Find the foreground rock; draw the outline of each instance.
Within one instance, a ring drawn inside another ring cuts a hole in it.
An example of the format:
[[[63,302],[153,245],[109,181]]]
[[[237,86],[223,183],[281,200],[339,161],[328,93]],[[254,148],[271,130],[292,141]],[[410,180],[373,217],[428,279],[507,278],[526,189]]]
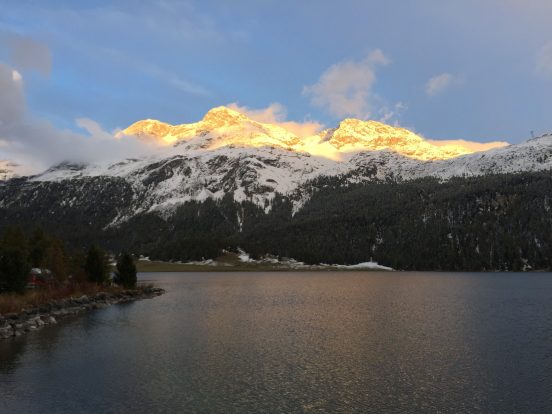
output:
[[[150,287],[145,287],[134,290],[125,290],[113,293],[101,292],[89,297],[85,295],[77,298],[73,297],[49,302],[38,307],[23,310],[19,313],[15,313],[0,315],[0,339],[5,339],[20,336],[26,333],[40,328],[46,325],[55,324],[60,319],[72,315],[76,315],[85,311],[96,309],[101,309],[117,303],[127,303],[142,299],[152,298],[162,294],[166,291],[160,288]]]

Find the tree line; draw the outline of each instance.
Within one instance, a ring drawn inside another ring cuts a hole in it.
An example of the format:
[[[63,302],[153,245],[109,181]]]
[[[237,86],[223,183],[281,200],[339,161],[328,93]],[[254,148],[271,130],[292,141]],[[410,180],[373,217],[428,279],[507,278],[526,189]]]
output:
[[[35,228],[30,234],[26,234],[20,227],[10,226],[5,229],[0,241],[0,292],[10,292],[23,293],[28,283],[32,268],[40,269],[48,273],[50,286],[61,286],[73,283],[92,283],[100,285],[105,285],[109,283],[112,270],[107,253],[100,247],[94,244],[85,251],[77,249],[68,249],[62,240],[47,233],[40,227]],[[113,274],[113,282],[126,288],[132,288],[137,284],[136,269],[133,257],[129,254],[123,252],[118,257]]]
[[[155,259],[188,261],[215,258],[225,250],[243,248],[255,257],[267,254],[293,258],[309,263],[328,263],[351,264],[372,260],[397,269],[410,270],[523,270],[552,268],[552,176],[549,171],[453,178],[443,182],[431,177],[408,181],[390,180],[350,185],[348,176],[320,177],[308,184],[306,193],[309,197],[300,210],[294,212],[293,203],[299,201],[294,197],[275,194],[268,210],[249,201],[235,202],[231,191],[220,200],[191,201],[178,206],[175,211],[163,216],[153,212],[136,215],[114,226],[110,225],[120,205],[109,206],[105,198],[98,211],[93,211],[93,202],[73,206],[66,203],[67,191],[59,185],[46,187],[51,203],[0,209],[0,228],[10,219],[28,227],[37,222],[78,251],[88,249],[89,244],[97,244],[110,251],[129,251]],[[119,200],[117,187],[113,186],[108,198]],[[28,196],[25,202],[41,198]],[[50,212],[54,211],[55,223]]]
[[[325,263],[354,264],[373,260],[396,269],[409,270],[491,271],[498,270],[516,271],[552,268],[552,175],[548,172],[538,172],[454,178],[443,182],[435,178],[425,178],[409,181],[385,181],[348,185],[345,177],[323,177],[312,183],[310,197],[300,210],[294,213],[292,197],[276,194],[267,214],[262,207],[247,201],[236,203],[230,193],[220,200],[184,203],[169,217],[163,219],[153,213],[135,217],[106,235],[107,243],[121,243],[120,248],[130,248],[153,259],[170,260],[197,260],[218,257],[223,249],[232,250],[240,246],[256,258],[266,254],[293,258],[310,264]]]

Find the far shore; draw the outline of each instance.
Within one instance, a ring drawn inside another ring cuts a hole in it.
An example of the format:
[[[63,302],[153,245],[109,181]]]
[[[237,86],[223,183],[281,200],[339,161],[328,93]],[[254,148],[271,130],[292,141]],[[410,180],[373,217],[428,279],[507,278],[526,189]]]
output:
[[[208,264],[172,262],[143,260],[136,261],[137,271],[141,273],[169,272],[182,273],[188,272],[192,273],[203,272],[309,272],[313,271],[342,272],[405,272],[397,269],[383,269],[334,267],[330,266],[305,265],[301,267],[295,267],[278,264],[264,263],[255,262],[251,263],[228,263],[215,261],[215,262]],[[418,270],[413,272],[442,273],[511,273],[507,271],[485,270],[474,271],[452,270]],[[533,269],[524,271],[521,273],[540,273],[551,272],[547,269]]]
[[[214,261],[210,263],[191,263],[139,260],[136,263],[137,271],[142,273],[155,272],[297,272],[320,271],[391,271],[393,269],[361,267],[340,267],[325,265],[301,265],[297,266],[282,264],[277,264],[262,262],[244,262],[230,263],[226,261]]]

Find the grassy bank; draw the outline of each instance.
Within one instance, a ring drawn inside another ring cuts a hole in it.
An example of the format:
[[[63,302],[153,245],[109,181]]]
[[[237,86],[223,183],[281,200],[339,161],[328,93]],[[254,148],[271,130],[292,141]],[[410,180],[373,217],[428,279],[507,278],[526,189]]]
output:
[[[90,296],[101,292],[116,293],[125,290],[119,287],[108,287],[90,283],[80,283],[61,287],[56,287],[41,289],[29,290],[22,294],[10,293],[4,293],[0,294],[0,314],[14,313],[18,313],[22,310],[37,307],[50,302],[71,297],[79,297],[85,295]]]
[[[189,264],[152,261],[139,261],[136,263],[138,272],[231,272],[254,271],[293,271],[310,270],[308,269],[293,269],[288,267],[269,265],[271,264],[251,264],[223,265],[219,264],[215,265]]]

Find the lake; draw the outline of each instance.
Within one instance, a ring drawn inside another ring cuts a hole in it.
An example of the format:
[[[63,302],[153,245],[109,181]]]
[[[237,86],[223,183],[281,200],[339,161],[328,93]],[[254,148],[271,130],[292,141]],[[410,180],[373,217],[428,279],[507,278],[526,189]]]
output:
[[[13,340],[0,341],[0,413],[169,413],[173,412],[208,413],[279,413],[300,412],[345,413],[387,412],[394,413],[417,412],[552,413],[552,274],[331,272],[278,272],[270,273],[142,273],[139,278],[151,280],[168,292],[160,297],[89,312]]]

